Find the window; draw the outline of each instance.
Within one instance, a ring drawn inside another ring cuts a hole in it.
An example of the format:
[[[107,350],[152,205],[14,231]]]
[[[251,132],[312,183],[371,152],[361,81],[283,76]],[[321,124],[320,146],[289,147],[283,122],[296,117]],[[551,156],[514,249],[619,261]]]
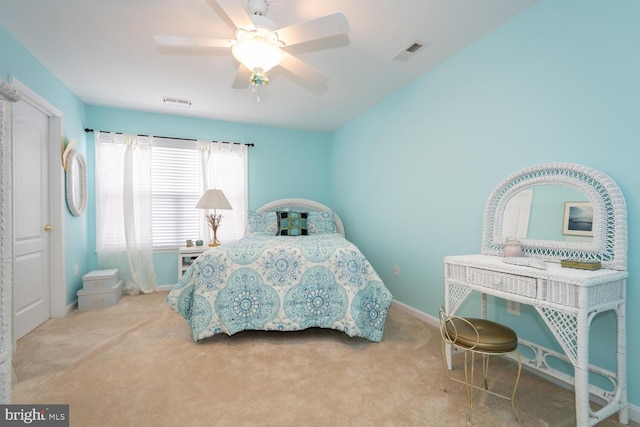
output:
[[[185,141],[180,145],[161,140],[152,146],[151,181],[153,248],[173,248],[184,245],[187,239],[197,240],[198,236],[203,236],[200,232],[199,218],[203,212],[195,208],[200,196],[204,192],[199,165],[200,159],[197,142]]]
[[[115,249],[126,247],[124,232],[123,189],[126,179],[123,165],[128,161],[133,162],[132,185],[135,200],[152,199],[138,204],[134,203],[136,211],[145,210],[139,206],[150,205],[150,212],[141,214],[150,217],[154,250],[163,249],[174,249],[185,245],[186,240],[210,240],[210,231],[204,220],[205,211],[194,208],[206,188],[219,188],[225,193],[233,209],[217,212],[224,216],[217,236],[222,242],[236,240],[243,236],[245,229],[246,207],[246,163],[246,147],[240,144],[218,143],[153,137],[137,137],[129,161],[125,155],[127,142],[124,135],[99,133],[96,143],[96,172],[98,233],[97,242],[98,247]],[[136,182],[151,182],[140,186]]]

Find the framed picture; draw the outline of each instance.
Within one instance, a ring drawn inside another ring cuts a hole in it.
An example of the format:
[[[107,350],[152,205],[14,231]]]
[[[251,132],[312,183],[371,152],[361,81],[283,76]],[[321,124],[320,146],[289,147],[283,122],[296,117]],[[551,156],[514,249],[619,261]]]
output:
[[[564,210],[563,229],[563,235],[588,236],[593,236],[593,209],[590,202],[565,202]]]

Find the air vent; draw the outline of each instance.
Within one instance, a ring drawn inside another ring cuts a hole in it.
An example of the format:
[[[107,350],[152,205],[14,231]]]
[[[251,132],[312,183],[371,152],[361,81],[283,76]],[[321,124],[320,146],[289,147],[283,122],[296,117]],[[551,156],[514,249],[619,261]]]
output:
[[[415,53],[424,46],[421,43],[415,42],[404,50],[407,52],[414,53]]]
[[[404,61],[408,61],[410,59],[425,46],[421,41],[413,41],[410,43],[393,57],[394,60]]]
[[[169,97],[163,97],[163,101],[164,105],[175,107],[188,108],[192,107],[191,106],[191,101],[192,100]]]

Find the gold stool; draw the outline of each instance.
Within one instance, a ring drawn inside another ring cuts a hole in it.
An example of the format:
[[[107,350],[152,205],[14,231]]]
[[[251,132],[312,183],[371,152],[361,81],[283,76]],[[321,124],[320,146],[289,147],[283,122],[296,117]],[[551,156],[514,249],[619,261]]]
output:
[[[444,390],[445,392],[451,380],[467,385],[468,409],[468,422],[471,423],[472,403],[476,390],[484,390],[491,394],[511,401],[512,407],[517,420],[521,422],[514,404],[514,400],[521,372],[521,360],[518,348],[518,339],[516,334],[511,328],[486,319],[468,318],[448,315],[441,305],[439,313],[440,329],[442,340],[442,350],[444,365],[448,380]],[[505,355],[515,353],[518,366],[518,373],[511,397],[505,396],[488,390],[488,384],[487,379],[488,375],[489,357],[493,355]],[[464,351],[465,381],[451,377],[447,363],[445,344],[449,344]],[[483,370],[483,388],[476,386],[474,382],[474,361],[476,353],[482,354]],[[471,366],[469,374],[468,361],[468,353],[471,353]]]

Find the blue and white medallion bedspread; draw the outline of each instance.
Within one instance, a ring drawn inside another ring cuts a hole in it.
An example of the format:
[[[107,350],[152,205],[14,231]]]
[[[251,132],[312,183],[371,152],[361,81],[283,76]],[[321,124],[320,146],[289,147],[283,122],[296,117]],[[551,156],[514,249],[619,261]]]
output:
[[[357,336],[380,343],[392,296],[371,265],[356,246],[337,233],[292,237],[255,233],[235,242],[209,249],[194,262],[166,298],[169,306],[185,318],[192,330],[194,340],[199,341],[220,333],[231,335],[244,330],[265,330],[292,331],[315,327],[340,330],[350,336]]]

